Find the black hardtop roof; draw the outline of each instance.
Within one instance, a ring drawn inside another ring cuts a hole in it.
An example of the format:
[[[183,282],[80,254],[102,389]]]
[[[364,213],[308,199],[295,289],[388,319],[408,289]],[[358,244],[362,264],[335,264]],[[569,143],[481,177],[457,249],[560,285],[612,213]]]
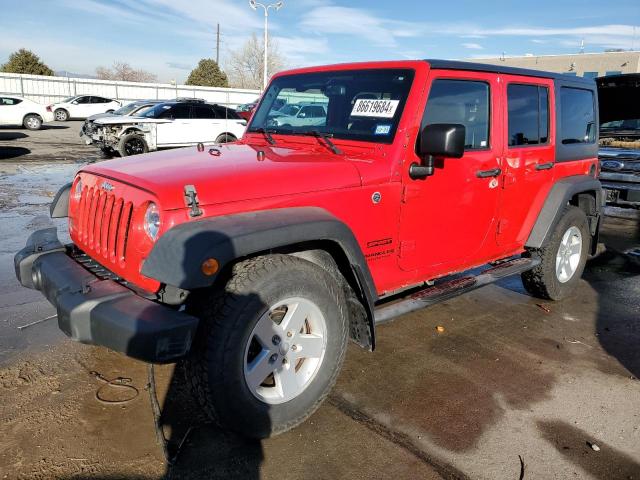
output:
[[[544,78],[548,78],[565,82],[580,83],[593,87],[595,80],[586,78],[546,71],[495,65],[471,62],[433,59],[425,59],[433,69],[443,69],[460,70],[477,71],[537,77]]]

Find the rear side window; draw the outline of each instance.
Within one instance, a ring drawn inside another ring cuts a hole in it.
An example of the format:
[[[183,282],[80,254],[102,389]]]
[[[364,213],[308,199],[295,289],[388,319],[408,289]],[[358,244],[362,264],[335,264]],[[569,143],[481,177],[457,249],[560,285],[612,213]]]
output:
[[[508,116],[508,146],[536,145],[548,143],[548,130],[549,126],[548,115],[548,88],[532,85],[510,84],[507,90]]]
[[[193,107],[192,114],[193,118],[200,119],[214,119],[218,117],[212,107],[204,105],[194,105]]]
[[[433,82],[430,92],[421,127],[432,124],[443,123],[462,124],[466,127],[465,149],[489,148],[489,86],[486,82],[462,80],[439,79]]]
[[[81,96],[83,97],[78,97],[76,100],[78,104],[88,104],[92,102],[92,97],[90,96]]]
[[[22,102],[22,100],[13,98],[2,97],[1,99],[0,97],[0,105],[16,105]]]
[[[216,114],[216,118],[223,119],[241,119],[241,117],[235,112],[237,111],[221,106],[215,105],[211,108],[213,108]]]
[[[562,87],[560,96],[561,112],[560,127],[562,144],[595,143],[596,135],[594,95],[592,91],[583,89],[567,87]]]

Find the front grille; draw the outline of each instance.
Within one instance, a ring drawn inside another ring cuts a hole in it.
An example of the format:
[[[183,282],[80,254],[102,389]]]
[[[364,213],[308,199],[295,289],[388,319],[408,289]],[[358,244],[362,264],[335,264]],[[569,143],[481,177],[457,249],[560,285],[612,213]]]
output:
[[[88,187],[83,190],[81,197],[75,226],[77,237],[84,251],[98,259],[104,264],[111,264],[124,267],[126,260],[126,252],[133,207],[132,203],[117,197],[113,194],[95,187]]]

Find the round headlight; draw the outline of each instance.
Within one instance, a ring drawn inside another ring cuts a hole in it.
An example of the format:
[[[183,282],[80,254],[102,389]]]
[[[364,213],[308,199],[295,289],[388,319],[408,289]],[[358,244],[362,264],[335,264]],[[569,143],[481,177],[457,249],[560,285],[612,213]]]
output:
[[[83,187],[81,178],[79,179],[75,186],[74,192],[73,195],[74,200],[79,201],[81,197],[82,191],[82,187]]]
[[[157,238],[161,223],[160,219],[160,215],[159,211],[157,207],[154,203],[150,203],[147,208],[144,219],[144,229],[147,234],[151,240],[155,241]]]

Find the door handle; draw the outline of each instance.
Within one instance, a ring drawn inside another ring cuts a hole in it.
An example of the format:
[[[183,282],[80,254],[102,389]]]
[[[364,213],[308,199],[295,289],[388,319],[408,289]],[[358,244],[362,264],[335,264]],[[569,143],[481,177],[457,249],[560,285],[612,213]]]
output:
[[[499,176],[502,172],[500,168],[494,168],[496,169],[484,170],[480,170],[476,172],[476,177],[480,178],[484,178],[495,177]]]
[[[537,171],[544,170],[548,170],[553,168],[554,164],[553,162],[549,162],[547,163],[537,164],[535,168],[535,170],[539,170]]]

